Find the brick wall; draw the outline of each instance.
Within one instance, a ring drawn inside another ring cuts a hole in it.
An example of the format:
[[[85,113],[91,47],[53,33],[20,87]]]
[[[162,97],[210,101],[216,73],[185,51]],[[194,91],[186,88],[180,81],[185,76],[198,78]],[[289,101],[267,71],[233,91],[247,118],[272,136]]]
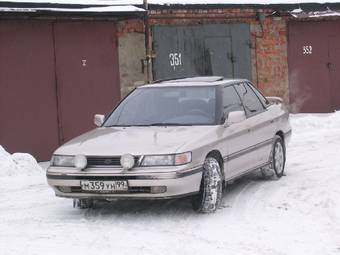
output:
[[[251,51],[252,79],[255,85],[266,95],[270,95],[283,97],[286,102],[288,102],[288,76],[287,43],[287,22],[286,18],[274,18],[269,16],[272,10],[234,9],[158,9],[150,11],[150,25],[187,25],[204,24],[245,23],[250,24],[251,40]],[[119,26],[119,36],[122,37],[128,33],[143,33],[144,29],[142,21],[134,20],[121,22]],[[259,21],[257,11],[263,12],[267,17],[261,22]],[[123,86],[132,86],[133,81],[131,80],[128,85],[122,81]],[[128,90],[123,87],[121,91],[124,91],[123,95]],[[130,72],[140,72],[140,70],[130,70]],[[144,42],[139,44],[141,48],[144,47]]]
[[[262,24],[256,21],[251,21],[252,60],[253,80],[264,94],[267,95],[280,96],[288,103],[289,97],[288,74],[287,43],[287,20],[284,18],[266,18]]]

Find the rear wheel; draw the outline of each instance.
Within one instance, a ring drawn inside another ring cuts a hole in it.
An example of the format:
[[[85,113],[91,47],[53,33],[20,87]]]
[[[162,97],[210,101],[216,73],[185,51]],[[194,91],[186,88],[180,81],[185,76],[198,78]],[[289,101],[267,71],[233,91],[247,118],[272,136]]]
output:
[[[221,167],[217,159],[213,157],[207,157],[204,164],[203,168],[203,172],[199,195],[193,198],[192,203],[193,209],[197,212],[204,213],[208,213],[215,212],[218,208],[221,202],[222,198],[223,184],[223,180],[221,171]]]
[[[262,173],[262,175],[266,178],[275,178],[279,179],[280,178],[284,175],[284,171],[286,159],[286,151],[284,142],[281,137],[276,135],[274,139],[274,141],[271,156],[271,160],[272,162],[270,166],[266,168],[261,169]]]

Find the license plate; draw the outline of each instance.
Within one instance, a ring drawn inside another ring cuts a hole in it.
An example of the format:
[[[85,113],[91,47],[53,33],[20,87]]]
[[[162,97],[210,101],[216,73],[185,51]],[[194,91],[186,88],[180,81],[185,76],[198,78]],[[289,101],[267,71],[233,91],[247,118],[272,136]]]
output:
[[[128,191],[128,182],[126,181],[81,181],[81,189],[84,190],[89,191],[106,192]]]

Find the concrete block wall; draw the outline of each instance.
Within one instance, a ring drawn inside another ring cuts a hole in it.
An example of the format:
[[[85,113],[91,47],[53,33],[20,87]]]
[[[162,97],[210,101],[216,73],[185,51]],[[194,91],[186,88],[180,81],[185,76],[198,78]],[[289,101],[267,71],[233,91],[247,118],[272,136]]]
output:
[[[118,23],[118,45],[119,63],[120,75],[121,97],[125,97],[128,93],[136,87],[140,85],[145,84],[147,80],[146,71],[145,69],[143,73],[142,59],[145,59],[145,42],[144,25],[143,21],[139,20],[131,20],[127,21],[123,21]]]

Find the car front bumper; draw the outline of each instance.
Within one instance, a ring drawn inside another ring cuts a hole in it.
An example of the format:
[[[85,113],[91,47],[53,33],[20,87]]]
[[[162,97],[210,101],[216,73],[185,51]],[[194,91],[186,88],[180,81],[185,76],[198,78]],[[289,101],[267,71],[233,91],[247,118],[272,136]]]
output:
[[[49,185],[54,189],[56,196],[68,198],[82,198],[105,199],[164,199],[192,195],[199,192],[202,175],[202,167],[197,167],[172,171],[162,169],[158,170],[153,170],[147,169],[147,171],[141,169],[131,172],[125,172],[120,169],[88,169],[81,171],[73,168],[59,167],[49,167],[47,171],[47,180]],[[128,191],[115,192],[111,193],[103,193],[91,191],[86,191],[81,189],[81,181],[117,181],[125,180],[128,184]]]

